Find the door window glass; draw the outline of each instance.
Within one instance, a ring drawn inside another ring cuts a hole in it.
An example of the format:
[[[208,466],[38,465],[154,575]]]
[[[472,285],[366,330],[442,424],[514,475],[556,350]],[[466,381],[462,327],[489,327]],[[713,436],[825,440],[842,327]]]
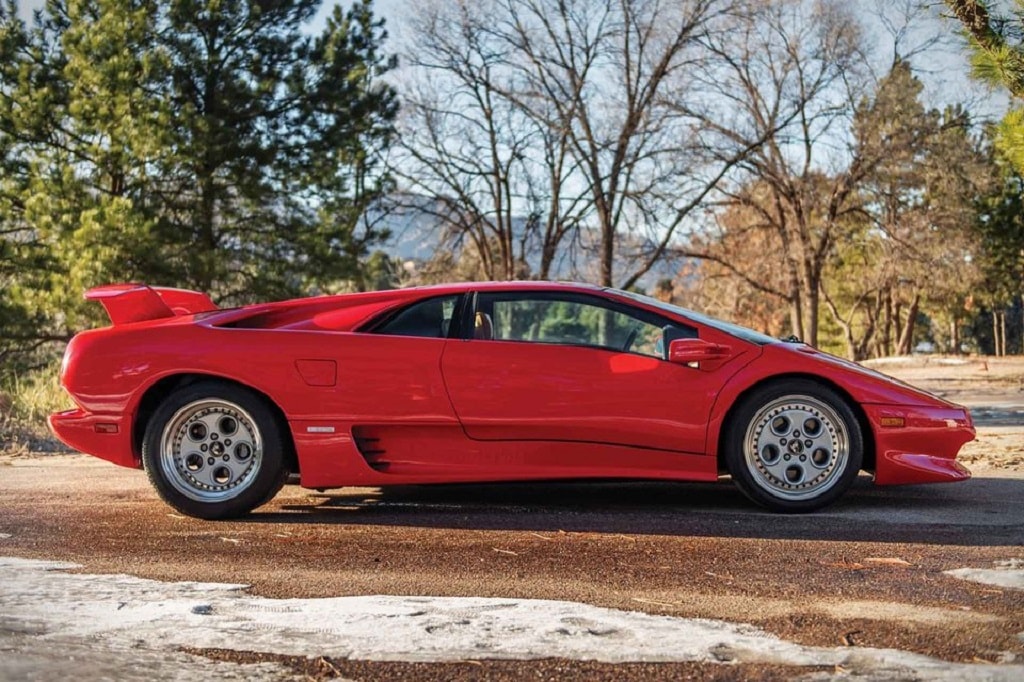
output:
[[[571,299],[510,297],[483,294],[478,301],[478,310],[488,317],[492,330],[491,339],[500,340],[590,346],[637,353],[657,357],[664,357],[661,348],[662,326],[605,306]]]

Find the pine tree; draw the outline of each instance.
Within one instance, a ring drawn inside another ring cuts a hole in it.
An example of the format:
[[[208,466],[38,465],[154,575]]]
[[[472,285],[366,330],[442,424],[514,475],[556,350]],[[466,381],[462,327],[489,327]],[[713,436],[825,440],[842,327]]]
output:
[[[948,5],[962,24],[967,35],[971,51],[971,63],[974,76],[989,85],[1007,89],[1011,96],[1012,106],[999,124],[996,144],[1002,153],[1016,168],[1018,172],[1024,172],[1024,0],[1015,0],[1007,7],[1008,15],[992,15],[986,2],[979,0],[947,0]]]
[[[366,0],[345,11],[336,8],[319,37],[304,31],[320,3],[316,0],[49,0],[28,26],[18,19],[15,0],[8,0],[0,10],[0,307],[0,336],[9,339],[60,339],[100,321],[98,310],[81,302],[82,290],[109,281],[138,281],[203,289],[220,302],[237,303],[339,289],[360,278],[361,262],[381,233],[360,224],[366,206],[388,188],[388,178],[375,162],[390,143],[397,108],[394,91],[380,79],[395,63],[380,48],[387,35]]]

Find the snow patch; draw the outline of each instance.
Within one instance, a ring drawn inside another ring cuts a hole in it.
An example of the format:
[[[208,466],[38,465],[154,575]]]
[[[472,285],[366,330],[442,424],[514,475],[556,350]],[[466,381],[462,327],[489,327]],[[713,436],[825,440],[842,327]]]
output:
[[[853,647],[833,648],[808,647],[785,641],[752,626],[705,619],[688,619],[612,609],[565,601],[483,598],[368,596],[315,599],[267,599],[244,594],[240,585],[186,582],[168,583],[121,575],[91,575],[60,572],[74,564],[0,558],[0,594],[6,630],[34,640],[33,649],[48,642],[91,642],[96,647],[170,652],[181,646],[208,647],[297,655],[343,657],[366,660],[451,661],[474,659],[529,659],[553,657],[611,662],[642,661],[740,662],[840,666],[847,670],[868,672],[876,679],[919,677],[937,680],[1024,680],[1024,666],[956,664],[902,651]]]
[[[874,358],[868,359],[860,362],[860,364],[871,367],[883,365],[890,365],[919,362],[919,360],[913,356],[887,356],[889,357]]]
[[[7,539],[12,537],[12,535],[8,533],[0,533],[0,539]]]
[[[960,357],[946,357],[926,354],[890,356],[879,358],[873,358],[862,361],[859,364],[870,367],[890,365],[910,365],[925,366],[932,364],[950,366],[962,366],[970,364],[976,360]]]
[[[974,582],[1012,589],[1024,589],[1024,559],[1011,559],[1010,560],[994,562],[995,568],[986,569],[982,568],[964,568],[945,571],[947,575]]]

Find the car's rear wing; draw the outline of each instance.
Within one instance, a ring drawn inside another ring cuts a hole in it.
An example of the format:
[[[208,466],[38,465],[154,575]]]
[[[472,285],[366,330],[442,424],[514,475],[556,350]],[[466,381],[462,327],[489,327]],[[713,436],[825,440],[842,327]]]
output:
[[[117,325],[217,310],[217,307],[206,294],[189,290],[161,287],[151,287],[146,284],[110,284],[90,289],[84,295],[85,299],[99,301],[104,307],[112,323]]]

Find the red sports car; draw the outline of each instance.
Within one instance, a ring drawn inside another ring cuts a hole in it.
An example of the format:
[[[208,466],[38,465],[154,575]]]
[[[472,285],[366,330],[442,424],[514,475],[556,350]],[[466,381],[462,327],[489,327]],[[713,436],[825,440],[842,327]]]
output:
[[[408,484],[597,478],[715,481],[723,471],[756,503],[781,512],[808,512],[836,501],[864,468],[882,485],[965,480],[971,474],[954,460],[961,446],[975,437],[968,410],[875,372],[794,341],[779,340],[637,294],[579,283],[472,283],[320,297],[220,310],[202,293],[132,284],[100,287],[85,294],[104,305],[114,326],[83,332],[72,339],[63,358],[62,383],[79,408],[51,415],[51,428],[67,445],[123,466],[145,469],[162,499],[183,513],[211,520],[242,515],[272,499],[291,472],[308,488]]]

